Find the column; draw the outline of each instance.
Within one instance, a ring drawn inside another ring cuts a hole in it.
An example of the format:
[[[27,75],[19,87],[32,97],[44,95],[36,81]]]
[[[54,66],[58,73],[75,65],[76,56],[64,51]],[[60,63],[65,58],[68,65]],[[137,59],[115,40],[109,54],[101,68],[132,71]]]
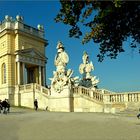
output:
[[[23,85],[26,84],[27,84],[27,72],[24,70],[26,70],[25,67],[25,63],[22,63],[22,68],[23,74],[22,72],[23,81]]]
[[[124,102],[128,102],[128,94],[124,94]]]
[[[26,65],[24,70],[25,74],[24,72],[25,77],[25,84],[27,84],[27,70]]]
[[[22,63],[22,83],[24,86],[25,82],[25,77],[24,73],[25,65],[26,64]]]
[[[18,85],[20,85],[20,62],[17,62],[17,77]]]
[[[41,82],[42,81],[41,74],[41,66],[39,66],[39,84],[42,85]]]
[[[42,84],[43,82],[43,86],[45,86],[46,82],[46,78],[45,71],[45,67],[42,67],[42,79],[43,77],[42,81],[43,80]]]

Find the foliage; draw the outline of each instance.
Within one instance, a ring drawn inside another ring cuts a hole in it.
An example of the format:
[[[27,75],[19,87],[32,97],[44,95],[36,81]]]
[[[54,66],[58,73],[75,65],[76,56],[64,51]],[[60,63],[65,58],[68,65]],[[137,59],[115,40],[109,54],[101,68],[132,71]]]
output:
[[[116,57],[120,52],[124,52],[124,48],[122,44],[129,36],[132,37],[132,41],[130,46],[134,48],[136,47],[137,42],[140,43],[140,2],[136,1],[123,1],[119,0],[107,1],[85,0],[78,1],[74,0],[68,0],[66,1],[60,0],[61,6],[60,10],[58,14],[55,19],[56,22],[63,22],[63,23],[71,26],[71,29],[69,31],[69,36],[72,37],[79,38],[80,36],[84,36],[82,40],[82,44],[87,43],[91,40],[92,40],[96,43],[100,43],[100,53],[96,56],[100,59],[98,60],[102,62],[106,54],[108,56],[111,58],[116,58]],[[90,29],[90,32],[87,32],[83,35],[82,26],[80,25],[82,25]]]

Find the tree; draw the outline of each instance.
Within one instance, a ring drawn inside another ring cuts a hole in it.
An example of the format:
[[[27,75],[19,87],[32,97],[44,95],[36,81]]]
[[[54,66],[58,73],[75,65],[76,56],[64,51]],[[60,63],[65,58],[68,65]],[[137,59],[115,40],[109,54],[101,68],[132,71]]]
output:
[[[78,1],[74,0],[67,0],[69,1],[60,0],[61,6],[60,10],[55,19],[56,22],[62,22],[67,25],[70,25],[71,27],[69,31],[69,36],[71,37],[80,38],[80,36],[83,36],[82,43],[84,44],[90,42],[88,41],[92,40],[96,43],[97,43],[101,44],[99,48],[100,52],[97,56],[99,59],[99,61],[103,61],[103,60],[106,55],[110,57],[111,58],[116,58],[119,53],[125,51],[123,46],[122,43],[130,36],[132,39],[131,45],[129,45],[133,48],[136,48],[138,43],[140,43],[140,2],[136,1],[125,1],[117,0],[107,1],[85,0]],[[90,31],[85,33],[84,35],[83,35],[82,28],[84,26],[90,29]]]

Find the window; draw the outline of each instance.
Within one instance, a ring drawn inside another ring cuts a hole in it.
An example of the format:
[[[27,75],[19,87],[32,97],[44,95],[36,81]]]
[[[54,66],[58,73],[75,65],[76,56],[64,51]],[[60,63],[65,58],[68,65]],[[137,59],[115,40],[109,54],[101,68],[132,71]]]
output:
[[[4,62],[2,65],[2,82],[3,84],[6,83],[6,64]]]

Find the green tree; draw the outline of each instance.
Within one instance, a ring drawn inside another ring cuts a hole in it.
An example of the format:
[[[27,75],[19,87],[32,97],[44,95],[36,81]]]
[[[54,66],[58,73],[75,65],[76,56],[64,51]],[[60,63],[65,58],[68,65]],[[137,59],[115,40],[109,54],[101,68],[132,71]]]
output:
[[[65,0],[60,0],[61,6],[60,10],[55,19],[56,22],[63,22],[63,23],[71,26],[70,30],[69,31],[69,36],[72,37],[78,38],[83,35],[82,44],[87,43],[91,40],[92,40],[96,43],[97,43],[101,44],[99,48],[100,52],[97,56],[99,59],[99,61],[103,61],[103,60],[106,55],[110,57],[111,58],[116,58],[116,56],[121,52],[125,52],[124,48],[122,44],[127,38],[127,37],[131,37],[132,41],[130,45],[132,48],[136,48],[140,42],[140,2],[136,1],[126,1],[116,0],[108,1],[86,0],[77,1],[75,0],[71,0],[63,1]],[[84,26],[90,29],[90,31],[83,34],[82,29],[83,25]]]

